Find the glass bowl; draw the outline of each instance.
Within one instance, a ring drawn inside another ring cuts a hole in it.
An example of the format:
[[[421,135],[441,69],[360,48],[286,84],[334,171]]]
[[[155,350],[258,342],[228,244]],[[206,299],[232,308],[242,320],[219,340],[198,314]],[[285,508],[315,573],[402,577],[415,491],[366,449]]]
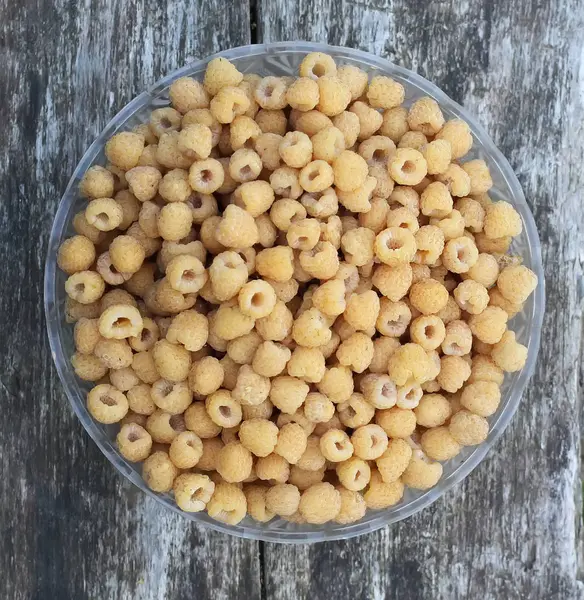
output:
[[[305,543],[348,538],[370,532],[413,515],[435,501],[468,475],[482,460],[509,423],[518,406],[523,392],[535,366],[539,344],[544,308],[544,281],[539,240],[534,220],[526,202],[519,183],[509,164],[482,127],[465,110],[432,84],[415,73],[365,52],[344,48],[304,42],[283,42],[244,46],[219,53],[178,70],[161,80],[122,109],[110,122],[82,158],[69,183],[58,208],[50,238],[45,274],[45,307],[48,333],[54,362],[72,407],[87,431],[114,467],[140,489],[168,508],[197,523],[218,531],[245,538],[274,542]],[[355,65],[369,72],[388,75],[402,83],[406,91],[406,105],[422,95],[432,96],[441,106],[446,118],[460,117],[470,125],[475,141],[468,158],[484,158],[489,164],[494,184],[490,196],[511,202],[520,213],[523,223],[523,233],[514,240],[512,248],[537,275],[540,283],[523,310],[511,323],[519,341],[529,347],[528,358],[524,370],[506,376],[499,409],[490,419],[490,430],[487,440],[477,447],[466,447],[456,458],[444,463],[444,475],[436,486],[425,492],[408,490],[399,504],[386,510],[370,511],[357,523],[346,525],[330,523],[320,527],[293,524],[277,518],[263,525],[247,518],[235,527],[213,520],[203,513],[185,513],[178,509],[169,494],[156,494],[149,489],[141,478],[139,465],[129,463],[120,454],[115,445],[115,427],[102,425],[94,421],[86,409],[85,396],[90,386],[76,378],[69,360],[74,351],[73,327],[65,322],[65,274],[56,267],[57,250],[63,239],[73,234],[72,219],[85,203],[78,193],[78,186],[84,172],[93,164],[105,164],[104,145],[116,131],[129,129],[147,120],[150,110],[168,104],[168,90],[171,83],[181,76],[202,77],[207,63],[212,58],[222,56],[233,62],[241,72],[255,72],[261,75],[295,75],[302,56],[311,51],[321,51],[332,55],[338,63]]]

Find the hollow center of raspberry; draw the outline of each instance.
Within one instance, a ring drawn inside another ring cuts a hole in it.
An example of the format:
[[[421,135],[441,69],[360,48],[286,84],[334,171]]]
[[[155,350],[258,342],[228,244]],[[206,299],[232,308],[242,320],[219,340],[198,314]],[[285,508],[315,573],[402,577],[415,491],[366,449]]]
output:
[[[251,299],[251,304],[256,307],[261,306],[263,302],[263,295],[260,293],[254,293]]]
[[[373,152],[372,156],[372,160],[377,163],[382,163],[387,162],[388,158],[387,153],[385,150],[381,149],[377,149]]]
[[[112,407],[117,405],[117,403],[115,399],[107,395],[100,397],[100,400],[104,405]]]
[[[204,501],[205,494],[205,490],[202,488],[198,488],[200,489],[195,490],[191,496],[191,500],[196,501]]]
[[[169,418],[169,426],[175,431],[176,431],[180,432],[185,430],[185,427],[184,420],[181,415],[174,415]]]
[[[109,216],[104,212],[100,213],[96,216],[96,222],[103,227],[104,227],[108,226],[109,222]]]
[[[403,163],[402,170],[403,172],[409,174],[409,173],[413,173],[416,169],[415,163],[413,161],[407,160]]]
[[[384,384],[381,391],[382,396],[388,398],[392,397],[393,393],[393,389],[391,385],[389,384]]]
[[[386,245],[388,249],[392,250],[396,250],[400,249],[403,246],[402,241],[392,237],[389,237],[386,242]]]
[[[194,209],[198,209],[202,207],[203,203],[201,197],[198,195],[193,195],[188,199],[188,204]]]
[[[231,415],[231,411],[230,407],[224,405],[219,407],[219,411],[222,416],[226,418],[229,418]]]
[[[252,170],[250,166],[246,165],[240,169],[240,175],[242,179],[248,177],[252,175]]]
[[[168,118],[165,117],[160,120],[160,124],[162,128],[166,129],[170,128],[172,124]]]
[[[163,397],[167,397],[173,390],[173,386],[170,382],[165,382],[161,387],[160,391]]]
[[[456,353],[461,353],[462,349],[457,343],[453,342],[450,345],[451,352]]]
[[[75,285],[75,292],[78,294],[83,294],[85,290],[85,284],[81,283],[79,283]]]
[[[189,282],[194,280],[196,276],[196,275],[193,270],[188,269],[184,271],[181,278]]]
[[[315,77],[321,77],[325,75],[326,71],[325,66],[317,62],[312,69],[312,72]]]
[[[424,332],[424,333],[427,338],[431,338],[434,337],[435,333],[435,329],[433,326],[429,325],[425,327]]]
[[[312,170],[308,175],[308,177],[309,181],[313,181],[318,177],[319,173],[317,170]]]
[[[202,182],[206,183],[210,182],[213,178],[213,175],[211,171],[207,169],[205,169],[201,171],[201,178]]]
[[[127,327],[131,325],[131,320],[125,317],[119,317],[114,321],[113,326],[115,328],[123,328]]]
[[[137,432],[133,431],[129,433],[127,438],[130,443],[132,443],[140,439],[140,435]]]

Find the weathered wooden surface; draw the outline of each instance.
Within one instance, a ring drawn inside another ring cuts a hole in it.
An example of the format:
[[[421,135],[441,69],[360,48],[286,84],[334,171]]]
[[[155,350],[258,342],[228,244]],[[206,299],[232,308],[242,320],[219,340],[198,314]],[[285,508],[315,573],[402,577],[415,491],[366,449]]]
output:
[[[257,0],[235,3],[212,0],[176,0],[164,4],[153,0],[86,0],[82,3],[0,0],[0,91],[0,253],[0,333],[0,595],[0,599],[230,599],[398,598],[408,600],[581,598],[581,527],[580,434],[582,367],[582,290],[584,238],[582,96],[584,73],[581,50],[584,27],[584,5],[578,0],[489,0],[427,3],[421,0]],[[305,547],[288,547],[239,541],[192,526],[165,512],[115,474],[69,409],[49,355],[41,309],[44,251],[57,202],[78,159],[106,122],[131,98],[162,75],[196,57],[253,40],[307,39],[363,48],[418,71],[477,114],[516,169],[539,226],[547,275],[548,307],[537,373],[513,423],[484,463],[464,483],[423,513],[396,526],[356,540]]]

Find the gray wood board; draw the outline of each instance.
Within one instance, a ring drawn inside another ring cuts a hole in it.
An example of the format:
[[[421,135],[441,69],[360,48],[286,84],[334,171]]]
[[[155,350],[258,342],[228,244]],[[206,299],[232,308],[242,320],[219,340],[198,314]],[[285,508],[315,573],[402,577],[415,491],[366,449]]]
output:
[[[581,547],[580,428],[582,400],[582,322],[584,138],[582,130],[584,72],[581,53],[584,7],[579,0],[427,2],[402,0],[310,1],[258,0],[249,5],[215,0],[174,0],[164,4],[149,0],[86,0],[81,3],[0,0],[0,89],[5,97],[0,104],[0,282],[0,329],[4,343],[0,349],[0,551],[0,598],[79,599],[247,598],[300,599],[332,597],[430,599],[475,598],[584,598],[580,577]],[[545,263],[548,307],[538,368],[516,417],[489,457],[464,483],[423,513],[395,526],[355,540],[297,548],[247,542],[209,532],[164,511],[116,474],[70,411],[51,361],[42,315],[42,269],[52,218],[71,171],[106,122],[129,100],[161,76],[197,57],[251,41],[306,39],[363,48],[420,72],[477,115],[516,169],[539,226]]]

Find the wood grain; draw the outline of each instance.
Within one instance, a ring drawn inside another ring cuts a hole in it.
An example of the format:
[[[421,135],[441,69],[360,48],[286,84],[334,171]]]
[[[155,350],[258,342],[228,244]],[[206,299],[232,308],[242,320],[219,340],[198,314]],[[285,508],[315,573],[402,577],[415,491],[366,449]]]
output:
[[[368,598],[432,599],[475,598],[584,598],[581,576],[582,505],[580,471],[581,410],[582,344],[582,307],[584,206],[582,202],[584,139],[582,135],[582,33],[584,6],[579,0],[546,1],[416,2],[405,0],[308,1],[260,0],[258,6],[258,41],[302,39],[355,47],[379,54],[428,78],[477,115],[516,170],[536,219],[542,241],[548,305],[537,372],[509,429],[483,464],[445,498],[415,517],[369,536],[346,542],[292,548],[266,544],[264,572],[268,599],[343,597]]]
[[[247,3],[240,3],[226,14],[226,5],[220,1],[93,0],[44,2],[0,0],[1,117],[0,140],[0,279],[3,291],[0,295],[0,407],[0,599],[76,600],[230,598],[259,598],[258,544],[233,539],[193,526],[178,516],[165,511],[119,476],[83,430],[69,406],[55,372],[46,339],[42,309],[42,271],[50,227],[60,196],[79,158],[105,124],[123,105],[161,76],[200,56],[249,42],[249,15]]]

